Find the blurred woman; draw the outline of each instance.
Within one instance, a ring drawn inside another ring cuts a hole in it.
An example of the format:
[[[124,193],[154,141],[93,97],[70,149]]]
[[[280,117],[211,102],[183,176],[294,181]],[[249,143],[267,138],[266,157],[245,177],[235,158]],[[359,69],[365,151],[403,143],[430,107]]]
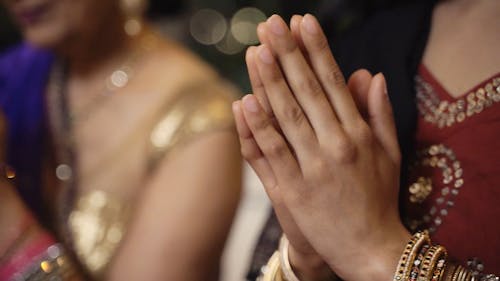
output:
[[[0,139],[5,145],[1,160],[0,199],[0,280],[67,280],[217,280],[220,257],[239,197],[240,179],[240,158],[230,107],[234,90],[223,82],[213,70],[184,48],[172,41],[158,37],[141,18],[147,2],[139,0],[66,0],[18,1],[4,0],[5,4],[21,28],[27,43],[11,49],[0,58],[0,100],[3,130]]]

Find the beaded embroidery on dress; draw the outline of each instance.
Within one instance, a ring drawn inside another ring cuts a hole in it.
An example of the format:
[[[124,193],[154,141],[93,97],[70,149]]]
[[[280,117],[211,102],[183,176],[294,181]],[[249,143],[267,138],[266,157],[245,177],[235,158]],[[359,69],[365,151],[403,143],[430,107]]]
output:
[[[458,98],[453,98],[422,64],[415,79],[415,84],[418,114],[416,138],[417,150],[413,164],[410,168],[410,181],[407,188],[403,190],[407,212],[404,222],[411,231],[427,229],[436,241],[445,245],[453,257],[458,259],[476,273],[477,277],[486,276],[480,274],[482,270],[486,272],[499,269],[495,245],[499,246],[492,232],[482,227],[488,219],[489,214],[498,213],[498,202],[494,202],[498,192],[491,186],[496,180],[498,172],[497,165],[491,163],[499,153],[494,143],[498,136],[497,132],[500,127],[500,73],[495,75],[479,84]]]

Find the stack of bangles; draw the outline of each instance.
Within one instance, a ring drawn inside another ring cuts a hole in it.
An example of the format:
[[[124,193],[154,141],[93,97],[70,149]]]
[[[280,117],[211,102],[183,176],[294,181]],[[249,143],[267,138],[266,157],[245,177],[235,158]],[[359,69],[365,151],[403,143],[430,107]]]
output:
[[[443,246],[437,245],[432,245],[429,235],[427,231],[423,231],[415,233],[407,244],[399,261],[393,281],[497,281],[500,279],[493,275],[482,275],[465,268],[461,266],[448,261],[447,251]]]
[[[482,275],[448,261],[447,251],[443,246],[437,245],[432,245],[427,231],[415,233],[407,244],[400,259],[394,276],[393,281],[499,281],[499,278],[491,274],[487,275]],[[289,243],[285,236],[283,236],[280,245],[280,249],[273,254],[268,263],[260,270],[262,272],[257,281],[300,281],[295,274],[288,259],[288,249]]]
[[[4,253],[0,259],[0,280],[17,281],[54,280],[67,280],[75,274],[74,268],[62,245],[55,242],[53,238],[48,234],[44,232],[39,234],[37,233],[35,238],[27,239],[24,233],[17,240],[15,244],[18,248],[14,246]]]
[[[43,280],[58,281],[69,280],[76,272],[72,263],[61,244],[57,243],[50,234],[36,227],[36,223],[31,215],[26,214],[24,219],[20,220],[19,224],[10,228],[7,234],[13,238],[7,243],[8,247],[0,252],[0,281],[34,281]],[[8,166],[0,164],[1,180],[5,179],[9,181],[15,179],[15,171]]]

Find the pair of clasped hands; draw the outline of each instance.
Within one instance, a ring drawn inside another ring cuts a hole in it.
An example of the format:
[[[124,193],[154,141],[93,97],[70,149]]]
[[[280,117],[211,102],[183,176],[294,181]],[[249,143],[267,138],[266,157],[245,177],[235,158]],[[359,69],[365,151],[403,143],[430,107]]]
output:
[[[248,48],[246,59],[253,92],[234,103],[233,107],[242,153],[262,181],[285,234],[290,242],[290,261],[297,276],[303,281],[329,280],[337,276],[345,280],[392,280],[397,264],[410,235],[401,222],[398,211],[398,192],[400,165],[400,154],[391,106],[388,98],[385,77],[381,73],[374,76],[365,70],[358,70],[346,82],[331,52],[326,38],[316,18],[310,14],[303,16],[293,16],[289,26],[276,14],[260,25],[257,30],[261,45]]]

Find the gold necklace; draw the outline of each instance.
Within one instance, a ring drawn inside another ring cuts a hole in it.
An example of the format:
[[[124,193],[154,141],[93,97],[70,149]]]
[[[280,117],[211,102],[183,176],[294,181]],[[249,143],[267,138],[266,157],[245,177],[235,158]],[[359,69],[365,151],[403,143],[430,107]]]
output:
[[[96,111],[112,96],[121,89],[125,88],[136,73],[137,66],[146,53],[152,50],[152,49],[156,44],[157,38],[152,34],[147,34],[138,40],[140,40],[138,49],[133,52],[117,69],[113,70],[109,76],[105,80],[102,90],[96,95],[82,108],[76,112],[69,112],[69,120],[73,123],[81,122],[85,121]]]
[[[73,134],[75,122],[82,121],[87,118],[106,100],[119,90],[126,86],[134,74],[132,70],[134,65],[145,52],[151,50],[155,45],[157,38],[152,35],[147,35],[144,40],[140,45],[140,49],[108,77],[106,81],[105,89],[98,95],[82,110],[75,114],[70,114],[67,91],[67,75],[66,66],[59,61],[54,64],[50,76],[47,92],[47,104],[49,117],[50,127],[56,149],[56,153],[57,165],[55,171],[56,176],[60,183],[61,191],[58,197],[58,216],[60,231],[67,244],[72,245],[71,231],[68,224],[69,215],[75,204],[77,192],[78,175],[77,174],[77,156],[75,151],[74,134]]]

